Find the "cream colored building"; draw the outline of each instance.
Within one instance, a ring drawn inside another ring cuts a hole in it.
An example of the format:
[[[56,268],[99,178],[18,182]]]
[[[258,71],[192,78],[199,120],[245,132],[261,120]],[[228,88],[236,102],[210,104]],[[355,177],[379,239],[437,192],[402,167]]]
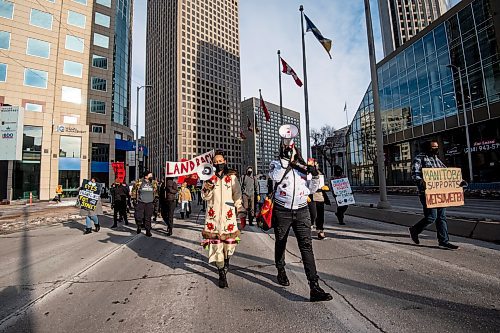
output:
[[[239,167],[241,163],[241,145],[239,140],[240,108],[240,61],[238,7],[238,0],[170,0],[168,1],[148,1],[148,7],[146,65],[146,83],[152,85],[145,93],[146,144],[150,150],[149,161],[153,172],[158,175],[163,174],[163,165],[166,160],[175,161],[184,158],[188,159],[212,149],[221,149],[226,152],[229,164],[233,167]]]
[[[115,160],[115,137],[132,140],[133,132],[129,129],[130,97],[130,52],[131,33],[124,45],[116,44],[114,38],[121,31],[131,32],[131,12],[132,0],[120,1],[112,0],[0,0],[0,103],[24,107],[24,118],[23,161],[0,161],[0,198],[20,199],[32,192],[34,196],[44,200],[54,197],[57,185],[62,184],[65,196],[74,196],[79,185],[83,179],[97,176],[101,182],[108,183],[113,176],[108,163]],[[114,77],[123,76],[123,68],[114,68],[118,56],[123,53],[127,56],[123,98],[120,103],[114,104],[119,92]],[[107,167],[107,172],[94,172],[94,150]],[[128,17],[123,28],[123,17],[119,20],[119,15]],[[126,117],[116,117],[118,113],[127,113]],[[96,150],[96,143],[100,149],[107,144],[107,149]]]

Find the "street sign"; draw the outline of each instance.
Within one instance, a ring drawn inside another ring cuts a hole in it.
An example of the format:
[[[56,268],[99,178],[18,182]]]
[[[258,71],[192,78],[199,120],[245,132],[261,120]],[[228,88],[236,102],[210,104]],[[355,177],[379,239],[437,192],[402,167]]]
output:
[[[24,109],[17,106],[5,106],[0,108],[0,160],[22,160],[23,129],[24,119]]]

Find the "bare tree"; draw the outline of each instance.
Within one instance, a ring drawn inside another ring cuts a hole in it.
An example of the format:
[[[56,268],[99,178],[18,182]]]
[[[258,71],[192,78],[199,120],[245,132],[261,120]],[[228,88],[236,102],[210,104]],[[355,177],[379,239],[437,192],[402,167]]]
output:
[[[325,147],[326,139],[334,135],[335,129],[333,126],[327,125],[323,125],[319,130],[315,129],[311,129],[311,137],[313,145],[315,146],[317,150],[331,166],[333,166],[333,162],[332,158],[327,156]]]

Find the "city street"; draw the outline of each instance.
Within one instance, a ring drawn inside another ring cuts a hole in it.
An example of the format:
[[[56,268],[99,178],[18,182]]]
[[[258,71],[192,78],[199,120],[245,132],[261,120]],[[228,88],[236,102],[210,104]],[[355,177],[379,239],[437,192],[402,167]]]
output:
[[[98,233],[82,236],[83,223],[74,221],[0,236],[1,265],[0,284],[0,332],[191,332],[210,331],[233,332],[399,332],[498,332],[500,325],[500,245],[451,236],[451,241],[461,246],[457,252],[439,249],[433,232],[423,232],[420,247],[412,243],[405,227],[347,216],[347,226],[337,226],[334,214],[327,211],[327,239],[313,241],[322,287],[333,295],[333,301],[322,303],[309,303],[309,292],[295,239],[290,236],[287,257],[291,287],[281,287],[276,282],[273,261],[273,235],[263,233],[255,227],[246,227],[228,274],[229,289],[219,289],[217,285],[218,274],[213,266],[207,264],[205,251],[199,246],[201,239],[202,216],[193,215],[190,220],[177,220],[173,236],[167,238],[164,225],[156,223],[152,238],[135,234],[135,224],[115,230],[108,229],[112,221],[107,217],[101,217],[102,230]]]

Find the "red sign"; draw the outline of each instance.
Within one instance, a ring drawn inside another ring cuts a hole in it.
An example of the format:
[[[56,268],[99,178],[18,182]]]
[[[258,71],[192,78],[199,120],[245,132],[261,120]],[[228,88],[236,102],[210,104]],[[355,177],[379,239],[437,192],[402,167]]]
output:
[[[112,162],[112,167],[115,174],[115,178],[117,178],[120,183],[122,183],[124,182],[126,173],[125,174],[124,162],[114,162],[113,164]]]

